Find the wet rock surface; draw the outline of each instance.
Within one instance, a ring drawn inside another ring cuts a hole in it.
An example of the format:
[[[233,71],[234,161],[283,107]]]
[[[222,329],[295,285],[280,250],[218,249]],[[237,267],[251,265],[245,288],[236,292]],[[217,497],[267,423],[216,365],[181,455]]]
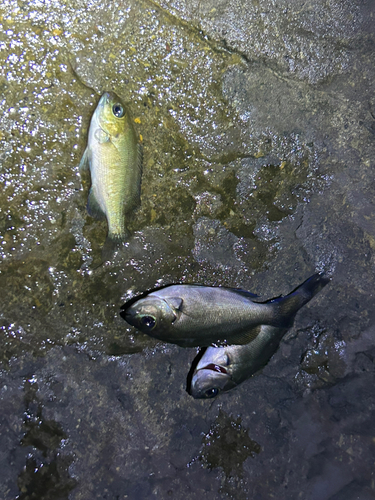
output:
[[[223,2],[172,1],[150,2],[22,2],[6,0],[0,8],[0,288],[0,430],[1,500],[195,498],[346,500],[374,498],[375,324],[373,301],[375,231],[374,186],[375,131],[373,2],[275,2],[271,0]],[[332,273],[333,281],[297,314],[296,322],[265,369],[236,389],[213,400],[195,401],[186,393],[186,378],[197,351],[159,343],[129,328],[119,316],[120,304],[142,291],[171,282],[192,282],[239,287],[268,298],[289,292],[317,269]],[[141,206],[131,221],[132,236],[110,264],[100,265],[107,224],[93,220],[86,212],[88,179],[79,177],[78,164],[85,147],[88,123],[102,91],[113,90],[127,103],[144,146],[144,169]]]

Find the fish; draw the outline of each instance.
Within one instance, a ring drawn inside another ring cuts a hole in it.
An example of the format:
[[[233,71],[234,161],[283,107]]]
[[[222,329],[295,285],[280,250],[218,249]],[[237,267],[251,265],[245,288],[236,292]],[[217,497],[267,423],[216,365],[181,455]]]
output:
[[[235,345],[223,347],[207,347],[193,372],[188,393],[196,399],[211,398],[216,397],[220,393],[228,391],[234,388],[263,368],[277,350],[280,342],[283,337],[289,328],[280,328],[268,325],[262,325],[258,336],[251,343],[244,345]]]
[[[192,366],[198,361],[193,371],[188,389],[188,393],[196,399],[213,398],[224,392],[231,390],[249,378],[265,366],[278,349],[280,342],[289,328],[266,325],[262,325],[258,336],[251,342],[246,345],[235,345],[223,347],[209,347],[204,351],[203,355],[199,354]],[[329,282],[328,278],[318,274],[311,277],[291,293],[298,296],[302,299],[295,303],[294,308],[291,312],[293,319],[300,308],[309,301]]]
[[[168,285],[129,300],[121,308],[120,315],[125,321],[139,330],[159,340],[176,344],[182,347],[241,345],[247,344],[257,338],[261,331],[261,326],[266,325],[282,328],[289,328],[292,324],[296,313],[312,296],[312,290],[320,289],[329,279],[317,273],[306,282],[288,295],[261,302],[257,301],[257,296],[247,291],[231,288],[184,284]]]
[[[80,163],[80,172],[89,171],[91,178],[91,185],[88,197],[87,208],[89,215],[99,219],[107,219],[108,227],[108,236],[103,248],[103,254],[108,255],[130,236],[126,226],[126,219],[128,215],[140,202],[140,195],[142,168],[142,149],[139,142],[128,111],[119,97],[113,92],[105,92],[101,97],[91,119],[88,136],[88,142]]]

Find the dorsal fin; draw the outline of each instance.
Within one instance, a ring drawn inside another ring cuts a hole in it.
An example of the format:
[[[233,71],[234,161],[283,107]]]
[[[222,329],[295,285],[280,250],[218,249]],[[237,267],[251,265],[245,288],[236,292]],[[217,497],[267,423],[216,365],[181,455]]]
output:
[[[142,173],[143,161],[143,145],[140,143],[138,143],[137,146],[137,167],[140,173]]]
[[[259,298],[259,296],[249,291],[238,288],[227,288],[230,290],[244,297],[251,299]]]
[[[193,282],[191,283],[179,283],[182,285],[190,285],[200,287],[220,288],[228,290],[238,294],[249,299],[254,299],[260,297],[258,295],[243,289],[239,288],[235,288],[223,286],[209,286],[201,283],[197,283]]]

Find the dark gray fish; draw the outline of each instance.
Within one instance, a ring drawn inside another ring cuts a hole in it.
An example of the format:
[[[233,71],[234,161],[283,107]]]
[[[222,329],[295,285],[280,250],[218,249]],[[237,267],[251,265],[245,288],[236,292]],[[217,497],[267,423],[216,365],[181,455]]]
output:
[[[216,396],[220,393],[232,389],[240,384],[266,365],[269,360],[276,351],[282,338],[288,330],[287,328],[279,328],[267,325],[262,325],[260,332],[255,340],[245,345],[235,345],[223,347],[208,347],[197,365],[192,376],[190,387],[188,391],[194,398],[211,398]]]
[[[284,297],[272,299],[262,303],[255,300],[256,296],[248,292],[231,288],[181,284],[177,285],[170,285],[156,290],[138,299],[132,299],[122,306],[121,316],[130,324],[134,326],[142,332],[158,339],[185,347],[217,345],[246,344],[255,339],[261,331],[261,325],[267,325],[279,328],[288,328],[292,325],[295,314],[312,296],[310,288],[321,289],[329,279],[317,273],[310,280],[290,294]]]
[[[199,361],[193,373],[188,391],[194,398],[212,398],[237,386],[265,366],[278,348],[280,342],[288,329],[267,325],[261,325],[259,333],[255,339],[246,345],[236,345],[224,347],[208,347]],[[290,295],[297,294],[301,299],[298,305],[296,302],[292,320],[300,307],[305,304],[328,283],[329,279],[321,275],[317,274],[307,280]]]

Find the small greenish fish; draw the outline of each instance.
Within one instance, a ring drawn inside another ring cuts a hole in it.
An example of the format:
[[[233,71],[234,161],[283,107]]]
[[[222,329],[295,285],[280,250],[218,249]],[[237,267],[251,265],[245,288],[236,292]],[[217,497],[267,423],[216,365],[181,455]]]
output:
[[[188,392],[195,398],[212,398],[237,386],[265,366],[278,348],[280,342],[288,329],[269,325],[262,325],[256,338],[247,345],[236,345],[224,347],[208,347],[200,358],[193,372]],[[300,308],[310,300],[328,283],[329,279],[317,273],[301,285],[288,297],[299,297],[290,311],[292,320]]]
[[[212,287],[200,285],[179,284],[167,286],[145,294],[140,298],[133,298],[122,306],[121,315],[126,321],[142,332],[166,342],[174,343],[183,347],[204,346],[214,345],[219,346],[236,344],[237,345],[247,344],[259,335],[262,325],[267,325],[279,328],[288,328],[292,325],[296,312],[312,297],[310,286],[302,286],[287,296],[266,301],[262,303],[255,300],[256,296],[246,291],[222,287]],[[310,282],[321,288],[328,279],[316,274]]]
[[[109,255],[121,241],[126,240],[128,233],[126,227],[126,216],[139,204],[142,167],[142,152],[130,117],[124,105],[117,95],[112,92],[106,92],[102,96],[92,117],[89,130],[88,143],[80,164],[80,170],[90,170],[91,184],[87,206],[89,214],[98,219],[107,219],[108,227],[108,234],[103,253]]]

